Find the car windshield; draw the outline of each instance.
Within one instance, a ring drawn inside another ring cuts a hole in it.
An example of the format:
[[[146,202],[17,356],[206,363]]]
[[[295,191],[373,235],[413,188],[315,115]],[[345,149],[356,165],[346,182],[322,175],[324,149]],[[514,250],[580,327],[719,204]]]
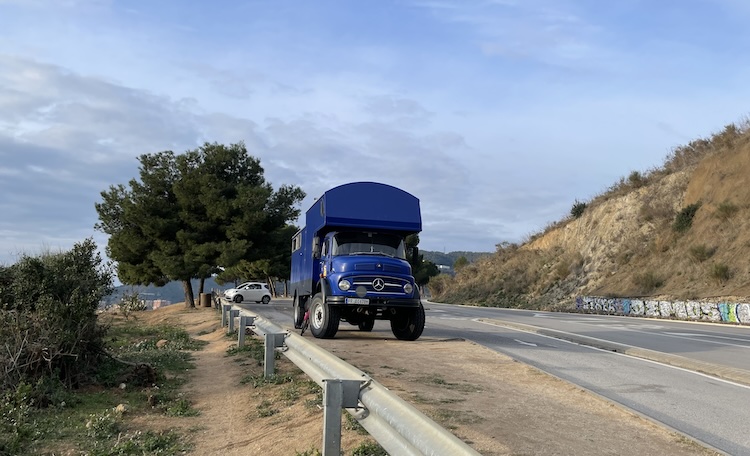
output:
[[[398,258],[405,259],[405,249],[403,240],[400,236],[392,234],[368,232],[340,232],[334,236],[332,248],[332,253],[334,256],[349,255],[384,255]]]

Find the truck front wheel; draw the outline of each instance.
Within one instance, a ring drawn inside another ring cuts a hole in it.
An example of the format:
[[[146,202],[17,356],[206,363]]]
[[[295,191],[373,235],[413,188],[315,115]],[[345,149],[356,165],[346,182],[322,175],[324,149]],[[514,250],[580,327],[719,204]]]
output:
[[[313,335],[317,338],[333,338],[338,331],[340,318],[340,309],[336,306],[332,306],[324,302],[322,295],[318,292],[312,299],[310,307],[310,328]]]
[[[402,309],[395,315],[390,320],[392,332],[397,339],[402,340],[413,341],[419,338],[423,331],[425,324],[425,312],[421,303],[417,309]]]

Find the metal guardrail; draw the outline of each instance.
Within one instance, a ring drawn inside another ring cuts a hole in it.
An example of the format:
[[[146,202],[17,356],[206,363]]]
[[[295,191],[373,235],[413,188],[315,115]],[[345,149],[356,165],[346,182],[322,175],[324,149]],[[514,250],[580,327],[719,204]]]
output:
[[[274,354],[277,348],[323,389],[324,421],[323,456],[339,456],[341,452],[341,409],[347,410],[389,454],[411,456],[444,456],[479,455],[479,453],[363,372],[302,337],[242,308],[233,305],[222,298],[214,297],[214,303],[221,312],[222,325],[227,327],[227,334],[238,331],[238,345],[244,345],[246,326],[253,326],[255,333],[262,336],[265,342],[264,373],[266,377],[273,375]],[[239,323],[235,329],[235,318]]]

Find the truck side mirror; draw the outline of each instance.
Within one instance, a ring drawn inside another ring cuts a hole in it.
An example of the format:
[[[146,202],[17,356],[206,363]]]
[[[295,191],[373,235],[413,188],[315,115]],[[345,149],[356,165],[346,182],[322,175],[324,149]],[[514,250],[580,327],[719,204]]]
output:
[[[419,251],[418,247],[415,246],[411,248],[412,260],[412,264],[417,264],[419,260]]]
[[[316,259],[320,257],[320,238],[316,237],[313,238],[312,252],[313,258],[317,258]]]

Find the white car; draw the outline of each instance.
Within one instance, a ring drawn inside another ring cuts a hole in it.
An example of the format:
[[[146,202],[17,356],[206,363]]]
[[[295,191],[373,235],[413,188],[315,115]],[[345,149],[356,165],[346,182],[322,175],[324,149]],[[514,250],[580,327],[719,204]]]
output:
[[[224,295],[227,300],[232,301],[236,303],[240,303],[244,301],[254,301],[258,303],[268,304],[271,299],[271,294],[267,284],[260,282],[245,282],[234,288],[224,291]]]

